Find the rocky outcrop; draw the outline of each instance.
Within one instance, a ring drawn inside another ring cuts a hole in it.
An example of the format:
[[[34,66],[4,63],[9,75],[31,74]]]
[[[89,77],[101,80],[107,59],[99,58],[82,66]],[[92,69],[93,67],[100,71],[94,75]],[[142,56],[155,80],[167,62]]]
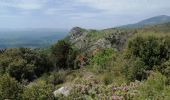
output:
[[[68,96],[70,93],[70,88],[69,88],[65,86],[66,87],[62,87],[57,90],[53,92],[55,97],[59,96],[57,95],[61,95]]]
[[[116,33],[113,33],[105,37],[105,39],[109,41],[112,46],[110,46],[116,50],[122,50],[124,44],[130,36],[134,34],[134,32],[129,32],[121,31],[123,32],[119,31],[121,32],[117,31]]]
[[[123,30],[113,29],[107,29],[99,31],[95,30],[88,30],[78,27],[74,27],[70,32],[68,38],[71,43],[78,49],[84,51],[92,51],[96,49],[98,49],[113,48],[111,49],[118,51],[116,50],[120,50],[122,49],[124,44],[131,35],[135,33],[133,32],[128,32]],[[92,38],[97,38],[94,36],[95,37],[90,36],[92,37],[89,36],[93,34],[100,35],[102,34],[102,37],[98,38],[97,40]]]
[[[71,29],[73,30],[70,31],[70,39],[75,40],[73,39],[77,39],[83,35],[86,30],[79,27],[75,27]]]
[[[86,36],[88,33],[88,31],[79,27],[75,27],[70,31],[69,36],[68,38],[71,43],[77,48],[79,49],[83,49],[86,48],[88,41],[87,42],[88,37],[87,39]]]

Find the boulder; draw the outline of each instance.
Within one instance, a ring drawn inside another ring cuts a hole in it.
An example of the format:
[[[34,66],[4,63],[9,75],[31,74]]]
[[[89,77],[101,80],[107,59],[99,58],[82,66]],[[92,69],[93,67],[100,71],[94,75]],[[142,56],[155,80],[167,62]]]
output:
[[[59,96],[57,95],[61,95],[68,96],[70,93],[70,89],[69,88],[65,86],[64,88],[64,86],[58,89],[53,92],[55,97]]]

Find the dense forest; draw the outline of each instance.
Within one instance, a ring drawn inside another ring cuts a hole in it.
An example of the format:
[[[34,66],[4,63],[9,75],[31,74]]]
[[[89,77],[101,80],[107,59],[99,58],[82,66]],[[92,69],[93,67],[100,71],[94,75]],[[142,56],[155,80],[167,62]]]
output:
[[[126,29],[116,28],[101,30],[88,30],[77,27],[73,28],[68,36],[47,48],[41,49],[19,48],[4,49],[0,50],[0,100],[71,100],[170,100],[170,27],[170,23],[163,24],[134,29]]]

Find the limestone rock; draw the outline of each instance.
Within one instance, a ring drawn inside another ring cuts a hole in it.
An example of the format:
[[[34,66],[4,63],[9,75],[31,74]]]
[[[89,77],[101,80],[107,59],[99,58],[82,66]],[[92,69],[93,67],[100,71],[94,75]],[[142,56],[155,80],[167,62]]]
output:
[[[99,30],[101,31],[97,30],[88,30],[78,27],[74,27],[70,32],[69,36],[67,37],[70,39],[68,39],[71,43],[75,47],[81,51],[83,51],[90,52],[94,50],[99,49],[111,48],[116,51],[118,50],[118,51],[122,50],[123,47],[128,38],[133,34],[133,32],[129,32],[121,30],[115,29],[111,29]],[[102,36],[100,37],[96,39],[95,39],[97,35],[98,34]],[[93,35],[94,34],[96,35]]]
[[[64,86],[62,87],[57,90],[53,92],[55,97],[59,96],[57,95],[61,95],[68,96],[70,93],[70,89],[69,88],[65,86],[64,88]]]

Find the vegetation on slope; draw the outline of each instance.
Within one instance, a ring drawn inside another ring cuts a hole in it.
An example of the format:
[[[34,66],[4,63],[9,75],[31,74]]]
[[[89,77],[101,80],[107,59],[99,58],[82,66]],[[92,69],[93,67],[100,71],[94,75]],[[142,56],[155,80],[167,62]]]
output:
[[[116,51],[114,46],[107,48],[90,49],[92,50],[90,52],[86,52],[90,48],[86,48],[81,51],[73,44],[65,40],[58,41],[58,42],[46,50],[36,50],[23,48],[17,49],[8,49],[0,51],[0,100],[8,99],[27,100],[31,99],[34,100],[74,100],[72,99],[81,100],[118,100],[116,99],[125,100],[142,100],[146,99],[153,100],[158,99],[169,100],[170,98],[170,37],[168,28],[166,28],[169,24],[154,26],[136,30],[126,30],[108,29],[100,31],[96,31],[92,30],[88,31],[79,29],[79,32],[84,32],[81,34],[86,34],[84,39],[91,40],[94,42],[106,37],[111,34],[115,37],[116,33],[127,33],[120,36],[126,40],[120,45],[118,42],[118,46],[122,46],[122,49]],[[81,36],[76,35],[74,39],[80,38]],[[112,42],[115,44],[119,39],[119,38]],[[155,29],[160,31],[154,31]]]

